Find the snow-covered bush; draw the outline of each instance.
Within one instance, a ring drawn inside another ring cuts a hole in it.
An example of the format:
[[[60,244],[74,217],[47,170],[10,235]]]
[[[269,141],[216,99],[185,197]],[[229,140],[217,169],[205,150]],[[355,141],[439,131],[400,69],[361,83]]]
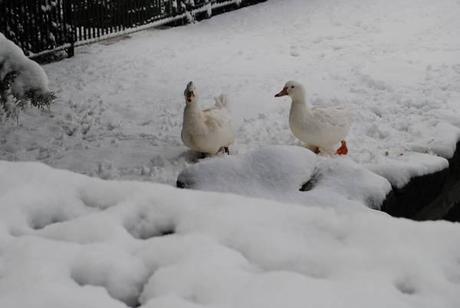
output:
[[[21,49],[0,32],[0,118],[17,117],[20,111],[30,105],[39,108],[43,108],[49,106],[55,97],[48,87],[48,79],[46,74],[39,64],[26,57]]]

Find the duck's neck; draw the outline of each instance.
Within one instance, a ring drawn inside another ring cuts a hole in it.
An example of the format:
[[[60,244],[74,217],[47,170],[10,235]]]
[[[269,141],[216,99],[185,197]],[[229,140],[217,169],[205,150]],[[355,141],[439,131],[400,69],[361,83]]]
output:
[[[305,125],[311,125],[312,121],[312,116],[311,112],[306,103],[304,94],[300,96],[294,97],[292,99],[290,111],[289,116],[289,124],[292,131],[296,137],[301,138],[305,129]]]
[[[188,113],[189,114],[199,114],[201,113],[201,109],[200,111],[197,101],[186,102],[186,106],[184,110],[184,114]]]
[[[296,114],[301,115],[306,115],[310,114],[310,110],[306,103],[305,95],[306,94],[302,93],[294,97],[292,97],[291,107],[290,111],[291,117]]]
[[[197,102],[198,101],[193,101],[191,102],[187,102],[187,104],[184,110],[184,126],[193,126],[193,129],[202,129],[202,125],[204,127],[203,119],[203,115],[201,111]]]

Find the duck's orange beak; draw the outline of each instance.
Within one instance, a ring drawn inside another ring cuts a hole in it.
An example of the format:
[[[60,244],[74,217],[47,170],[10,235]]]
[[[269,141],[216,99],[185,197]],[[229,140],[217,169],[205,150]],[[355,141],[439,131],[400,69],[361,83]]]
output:
[[[275,97],[287,96],[288,94],[287,89],[289,88],[285,87],[279,92],[280,93],[275,94]]]

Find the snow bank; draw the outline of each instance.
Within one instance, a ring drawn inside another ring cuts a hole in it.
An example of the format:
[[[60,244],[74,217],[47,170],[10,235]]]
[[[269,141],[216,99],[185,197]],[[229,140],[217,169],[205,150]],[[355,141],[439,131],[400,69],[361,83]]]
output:
[[[17,74],[11,86],[12,93],[19,98],[23,97],[29,90],[41,96],[50,92],[48,85],[48,78],[45,72],[38,63],[27,58],[19,47],[9,40],[0,32],[0,80],[3,80],[9,73],[13,73]]]
[[[344,206],[350,200],[365,204],[372,208],[379,208],[391,188],[390,183],[385,179],[356,164],[350,159],[338,157],[321,157],[302,147],[290,146],[272,146],[260,148],[242,155],[226,157],[209,158],[189,167],[180,173],[178,180],[178,186],[208,191],[237,193],[243,195],[304,204],[318,203],[333,206]]]
[[[175,189],[164,185],[130,182],[108,182],[50,168],[41,164],[0,162],[0,306],[13,308],[78,307],[94,307],[119,308],[128,306],[153,307],[237,307],[248,308],[287,307],[426,307],[452,308],[460,306],[460,234],[459,225],[445,222],[416,222],[394,218],[377,211],[346,211],[322,207],[313,200],[304,206],[285,204],[233,195]],[[302,155],[291,149],[273,149],[293,155]],[[59,219],[44,218],[55,216],[58,207]],[[32,223],[39,215],[41,224]]]

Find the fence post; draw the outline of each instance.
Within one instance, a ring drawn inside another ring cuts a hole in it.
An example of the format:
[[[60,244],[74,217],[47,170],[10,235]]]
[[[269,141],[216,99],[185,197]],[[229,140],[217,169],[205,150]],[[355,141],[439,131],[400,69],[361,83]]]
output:
[[[70,30],[70,35],[67,35],[68,38],[70,38],[70,47],[66,49],[66,54],[67,52],[68,57],[73,57],[75,53],[75,46],[76,36],[75,29],[73,21],[72,6],[72,0],[62,0],[64,5],[64,21],[66,28],[66,32]],[[68,24],[69,26],[66,25]]]
[[[195,22],[195,17],[193,11],[195,9],[195,5],[194,1],[188,0],[182,0],[182,5],[184,9],[185,15],[185,23],[187,23],[187,24]]]
[[[9,35],[5,32],[7,32],[7,13],[6,4],[4,1],[0,0],[0,16],[4,16],[1,18],[0,25],[0,32],[2,32],[5,36]]]

